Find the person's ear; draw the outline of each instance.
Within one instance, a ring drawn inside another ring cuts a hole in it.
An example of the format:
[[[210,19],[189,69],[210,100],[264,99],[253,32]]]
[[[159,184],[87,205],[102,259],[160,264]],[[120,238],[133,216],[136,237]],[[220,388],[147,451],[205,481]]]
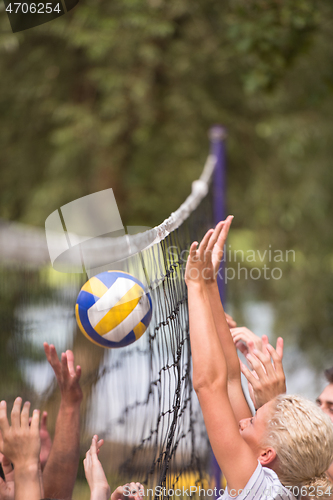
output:
[[[259,461],[262,466],[268,466],[273,463],[276,458],[276,451],[272,448],[268,447],[270,448],[263,449],[261,452],[259,457],[258,458]]]

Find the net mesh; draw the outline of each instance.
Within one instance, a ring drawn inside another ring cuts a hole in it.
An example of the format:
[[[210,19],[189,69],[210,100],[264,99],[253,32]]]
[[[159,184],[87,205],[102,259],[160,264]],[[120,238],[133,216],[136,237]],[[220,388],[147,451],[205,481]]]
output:
[[[153,305],[153,316],[147,332],[136,342],[126,348],[107,350],[90,343],[78,330],[75,320],[74,307],[78,291],[87,278],[82,275],[58,273],[45,264],[15,262],[13,258],[2,261],[0,289],[1,358],[2,396],[10,404],[18,394],[30,399],[43,410],[47,408],[49,415],[49,426],[54,429],[60,395],[55,383],[52,371],[45,360],[42,347],[44,341],[55,345],[59,353],[66,349],[73,349],[76,363],[82,366],[82,385],[84,396],[82,407],[82,455],[86,450],[92,434],[97,433],[106,440],[100,457],[113,488],[127,481],[139,481],[145,486],[146,497],[167,498],[178,488],[178,496],[186,496],[185,490],[197,485],[208,487],[209,447],[199,406],[191,383],[191,355],[190,351],[186,285],[184,279],[187,251],[192,241],[199,240],[212,223],[212,197],[210,187],[207,193],[202,195],[200,203],[194,203],[187,213],[182,210],[182,218],[171,218],[157,234],[154,244],[115,264],[111,268],[129,272],[144,282],[150,292]]]

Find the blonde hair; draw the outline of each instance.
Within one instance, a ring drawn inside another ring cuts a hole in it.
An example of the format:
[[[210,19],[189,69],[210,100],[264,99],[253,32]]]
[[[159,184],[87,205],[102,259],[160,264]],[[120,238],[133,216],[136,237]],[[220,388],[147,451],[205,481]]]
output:
[[[320,408],[310,401],[298,396],[290,395],[281,395],[274,399],[275,411],[267,426],[267,436],[269,444],[275,449],[277,456],[277,473],[282,485],[289,486],[306,487],[312,496],[324,498],[329,498],[332,494],[332,485],[325,473],[333,461],[333,425],[328,416],[324,414]],[[324,492],[330,488],[330,495]]]

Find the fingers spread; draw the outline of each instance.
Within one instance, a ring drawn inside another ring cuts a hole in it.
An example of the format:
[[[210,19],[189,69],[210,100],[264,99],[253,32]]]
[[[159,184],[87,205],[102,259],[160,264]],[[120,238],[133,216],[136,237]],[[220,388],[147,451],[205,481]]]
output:
[[[254,350],[256,351],[248,354],[247,354],[246,358],[250,364],[252,368],[256,371],[259,377],[259,378],[263,378],[266,376],[266,372],[262,363],[258,355],[257,354],[258,351]]]
[[[275,373],[274,367],[273,366],[271,362],[271,356],[268,352],[268,354],[262,353],[264,352],[257,350],[259,349],[255,349],[254,348],[253,353],[259,360],[264,368],[265,371],[267,375],[272,376],[274,377]]]

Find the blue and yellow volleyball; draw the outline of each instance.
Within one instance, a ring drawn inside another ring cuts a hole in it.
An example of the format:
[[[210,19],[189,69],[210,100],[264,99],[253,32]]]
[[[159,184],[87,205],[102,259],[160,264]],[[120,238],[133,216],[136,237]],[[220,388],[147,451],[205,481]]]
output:
[[[75,312],[78,325],[83,334],[93,343],[106,348],[117,348],[126,346],[138,340],[146,330],[152,317],[152,304],[150,294],[146,292],[143,284],[135,277],[122,271],[107,271],[90,278],[80,290],[75,307]]]

